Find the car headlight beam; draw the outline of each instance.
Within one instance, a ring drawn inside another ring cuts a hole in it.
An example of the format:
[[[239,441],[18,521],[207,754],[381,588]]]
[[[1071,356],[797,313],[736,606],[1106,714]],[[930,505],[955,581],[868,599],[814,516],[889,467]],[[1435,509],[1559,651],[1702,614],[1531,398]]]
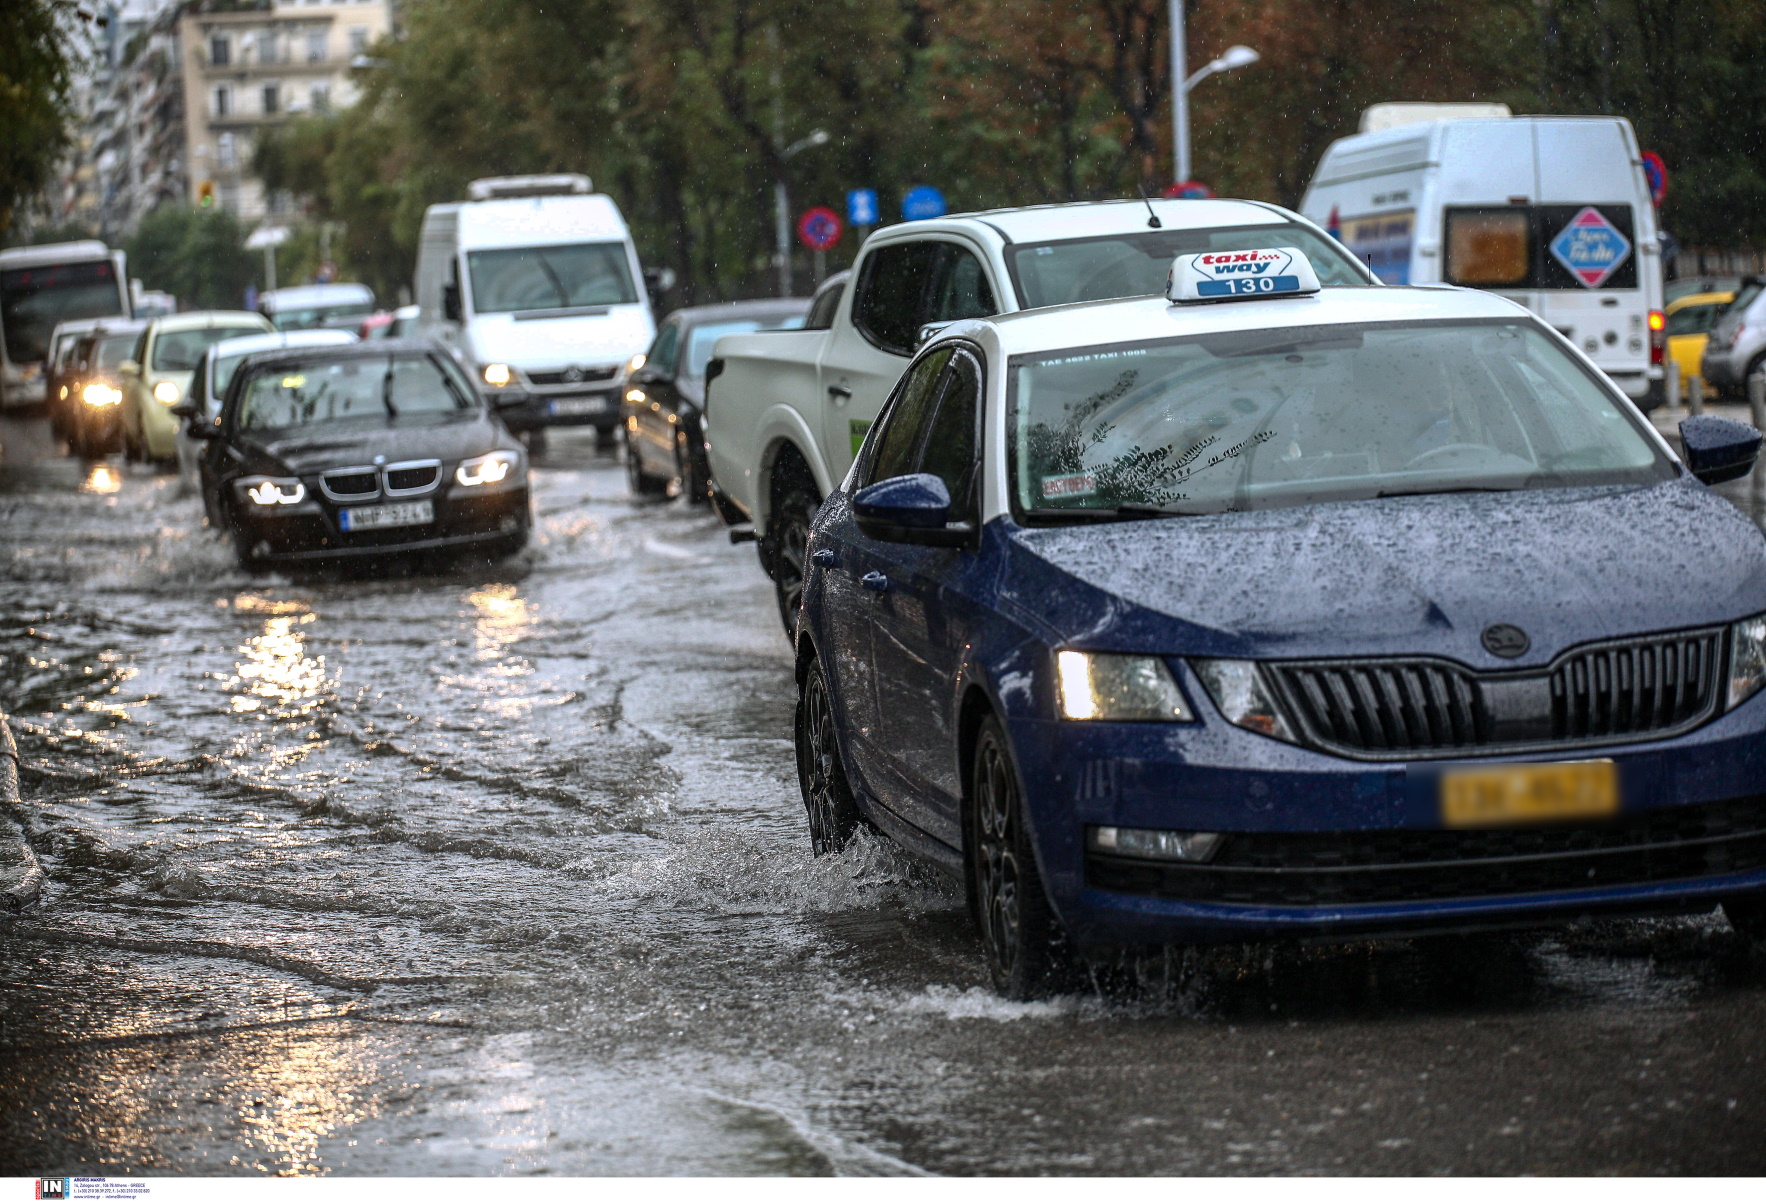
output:
[[[501,482],[519,467],[521,459],[519,453],[511,450],[501,450],[462,461],[456,470],[455,477],[458,484],[467,487],[483,486]]]
[[[297,505],[306,498],[306,487],[298,478],[248,477],[237,482],[238,490],[256,505],[267,507]]]
[[[1230,723],[1263,735],[1291,742],[1297,741],[1264,683],[1253,661],[1221,659],[1193,659],[1189,663],[1222,714]]]
[[[1196,720],[1165,663],[1159,657],[1062,650],[1056,654],[1058,706],[1060,716],[1069,720],[1160,722],[1190,722]]]
[[[80,394],[84,403],[93,407],[104,407],[121,403],[122,395],[120,390],[101,383],[92,383],[85,386]]]
[[[153,387],[153,397],[161,403],[168,406],[175,405],[180,398],[180,390],[177,384],[169,380],[162,380]]]
[[[1766,613],[1736,623],[1731,627],[1727,701],[1726,709],[1732,709],[1747,700],[1766,685]]]
[[[501,363],[490,363],[483,368],[482,375],[484,382],[494,387],[505,387],[514,381],[514,371],[509,365]]]

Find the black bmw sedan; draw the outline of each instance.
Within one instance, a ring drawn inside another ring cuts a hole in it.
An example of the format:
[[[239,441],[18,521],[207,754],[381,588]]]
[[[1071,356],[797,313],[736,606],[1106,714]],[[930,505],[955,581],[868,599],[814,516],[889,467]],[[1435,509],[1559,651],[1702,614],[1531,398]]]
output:
[[[206,441],[199,465],[208,519],[231,535],[242,566],[259,567],[427,551],[475,551],[498,557],[523,548],[532,522],[525,452],[445,350],[429,340],[391,341],[291,348],[257,354],[241,362],[213,422],[191,413],[191,435]]]

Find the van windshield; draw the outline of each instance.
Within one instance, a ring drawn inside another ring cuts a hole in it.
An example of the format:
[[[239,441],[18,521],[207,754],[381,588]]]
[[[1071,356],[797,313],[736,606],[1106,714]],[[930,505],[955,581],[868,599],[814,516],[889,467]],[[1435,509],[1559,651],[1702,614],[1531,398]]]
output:
[[[1015,506],[1032,521],[1273,508],[1390,495],[1646,483],[1673,477],[1674,469],[1619,402],[1555,343],[1530,324],[1500,320],[1327,326],[1234,332],[1147,344],[1106,346],[1014,360],[1011,383]]]
[[[532,312],[637,303],[638,298],[628,266],[625,243],[616,241],[555,246],[473,251],[467,254],[473,310],[478,313]]]
[[[1283,223],[1247,227],[1157,230],[1008,247],[1009,262],[1022,307],[1031,308],[1163,293],[1173,257],[1207,251],[1252,249],[1279,246],[1298,248],[1306,255],[1323,286],[1366,286],[1370,278],[1339,244],[1299,224]]]

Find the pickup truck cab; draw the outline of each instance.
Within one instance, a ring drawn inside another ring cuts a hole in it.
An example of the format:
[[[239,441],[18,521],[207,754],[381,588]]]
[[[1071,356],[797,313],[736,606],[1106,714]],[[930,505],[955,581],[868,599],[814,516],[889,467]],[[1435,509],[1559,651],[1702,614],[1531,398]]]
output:
[[[1324,286],[1375,286],[1373,274],[1323,229],[1300,215],[1274,205],[1240,200],[1133,200],[996,210],[905,223],[880,230],[867,240],[845,286],[817,297],[805,329],[723,337],[709,368],[704,422],[714,501],[726,522],[757,532],[762,566],[773,579],[786,631],[794,629],[803,579],[802,556],[810,524],[823,499],[842,482],[868,429],[929,328],[965,319],[1060,305],[1163,293],[1170,262],[1179,255],[1285,245],[1303,252]]]

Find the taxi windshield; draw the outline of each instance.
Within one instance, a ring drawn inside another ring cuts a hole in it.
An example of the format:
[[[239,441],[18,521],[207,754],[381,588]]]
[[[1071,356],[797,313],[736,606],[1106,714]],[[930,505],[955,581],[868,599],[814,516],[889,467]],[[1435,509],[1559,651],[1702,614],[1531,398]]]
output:
[[[468,400],[436,363],[426,358],[398,358],[377,356],[301,362],[279,361],[244,380],[237,407],[239,430],[287,429],[338,422],[386,422],[402,419],[430,420],[456,414],[468,407]]]
[[[1013,508],[1031,522],[1264,509],[1390,495],[1645,483],[1674,477],[1675,468],[1616,399],[1556,344],[1528,323],[1489,321],[1387,323],[1256,330],[1014,358],[1010,372]]]
[[[1008,260],[1022,308],[1032,308],[1163,293],[1172,260],[1178,256],[1213,251],[1257,249],[1273,246],[1294,247],[1306,255],[1323,286],[1368,286],[1370,277],[1336,242],[1299,223],[1283,223],[1235,228],[1165,229],[1007,247]]]

